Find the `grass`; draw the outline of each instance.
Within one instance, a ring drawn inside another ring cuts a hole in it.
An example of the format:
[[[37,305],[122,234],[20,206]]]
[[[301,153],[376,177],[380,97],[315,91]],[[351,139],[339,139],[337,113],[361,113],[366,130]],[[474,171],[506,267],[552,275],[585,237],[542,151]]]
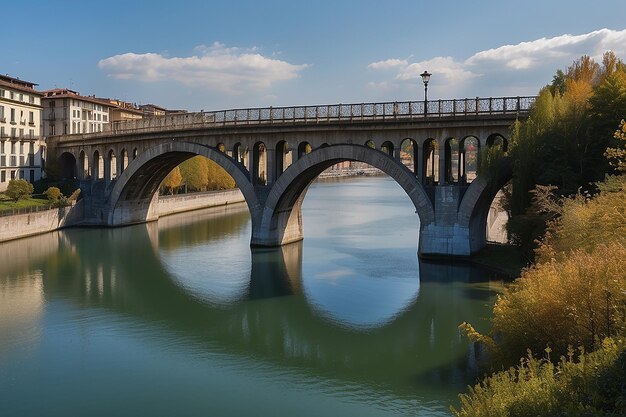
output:
[[[12,211],[18,209],[25,209],[46,206],[50,204],[47,198],[46,199],[30,197],[30,198],[18,200],[17,202],[7,197],[4,193],[0,193],[0,212]]]
[[[472,262],[506,273],[511,278],[515,278],[519,277],[522,269],[528,265],[529,261],[523,257],[522,253],[513,245],[493,243],[489,243],[472,258]]]

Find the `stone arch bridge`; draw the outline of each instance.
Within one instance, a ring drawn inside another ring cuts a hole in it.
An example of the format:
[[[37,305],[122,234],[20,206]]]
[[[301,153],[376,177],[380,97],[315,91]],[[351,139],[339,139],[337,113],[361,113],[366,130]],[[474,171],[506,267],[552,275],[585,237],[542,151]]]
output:
[[[110,226],[119,226],[156,220],[155,204],[160,183],[173,168],[188,158],[201,155],[213,160],[229,173],[243,193],[251,214],[253,246],[279,246],[303,238],[301,206],[308,187],[321,172],[340,162],[357,161],[371,165],[394,179],[409,196],[420,219],[419,254],[426,256],[469,256],[485,246],[487,215],[495,194],[512,174],[505,162],[497,177],[489,180],[477,175],[481,147],[499,145],[506,151],[510,125],[516,120],[526,117],[535,97],[506,97],[416,102],[401,102],[245,109],[183,114],[112,123],[102,132],[51,137],[48,141],[49,160],[56,161],[65,178],[78,178],[83,196],[83,224]]]

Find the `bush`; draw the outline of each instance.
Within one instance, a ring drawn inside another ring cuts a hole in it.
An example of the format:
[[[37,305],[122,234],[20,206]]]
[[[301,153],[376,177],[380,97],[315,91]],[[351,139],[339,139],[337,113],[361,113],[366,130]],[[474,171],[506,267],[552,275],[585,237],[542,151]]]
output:
[[[555,365],[548,360],[538,359],[530,355],[522,359],[518,366],[496,373],[469,389],[469,394],[459,394],[461,406],[460,410],[450,407],[456,417],[505,416],[527,416],[531,417],[554,416],[609,416],[626,415],[626,392],[624,387],[623,378],[626,362],[625,340],[621,339],[606,339],[598,350],[589,354],[581,352],[575,361],[573,349]]]
[[[499,297],[495,305],[491,331],[488,336],[477,334],[470,325],[464,324],[465,329],[470,337],[486,344],[492,364],[497,370],[500,366],[507,367],[517,362],[527,351],[540,352],[549,347],[559,356],[567,354],[568,346],[582,346],[588,351],[594,350],[603,338],[617,335],[624,329],[626,298],[626,247],[615,243],[606,246],[600,246],[590,254],[581,249],[571,253],[569,257],[562,261],[552,260],[535,266],[525,271],[520,278]]]
[[[32,184],[23,179],[13,179],[15,180],[10,180],[5,193],[7,196],[15,201],[22,199],[30,198],[32,195],[34,189]]]
[[[44,193],[50,202],[53,203],[58,202],[63,196],[59,188],[55,187],[49,187]]]

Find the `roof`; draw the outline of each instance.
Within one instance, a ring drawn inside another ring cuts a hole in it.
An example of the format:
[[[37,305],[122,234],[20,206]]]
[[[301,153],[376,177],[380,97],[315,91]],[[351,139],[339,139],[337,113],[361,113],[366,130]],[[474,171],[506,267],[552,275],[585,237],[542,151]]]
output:
[[[41,96],[43,94],[35,90],[31,87],[27,87],[26,85],[38,85],[31,83],[15,83],[10,81],[6,81],[6,79],[11,77],[4,76],[0,76],[0,87],[4,87],[9,88],[27,93]]]
[[[43,95],[42,100],[50,100],[57,99],[68,98],[90,102],[96,104],[102,105],[106,107],[114,107],[111,104],[104,101],[98,99],[93,96],[82,96],[77,92],[72,90],[66,89],[60,89],[56,89],[48,90],[42,92]]]

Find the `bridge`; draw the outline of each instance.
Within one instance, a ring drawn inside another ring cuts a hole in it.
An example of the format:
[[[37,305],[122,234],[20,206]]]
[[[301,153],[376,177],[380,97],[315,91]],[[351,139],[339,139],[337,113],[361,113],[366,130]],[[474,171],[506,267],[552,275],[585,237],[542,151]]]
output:
[[[159,185],[171,170],[185,160],[199,154],[216,162],[232,176],[246,200],[252,219],[251,246],[280,246],[303,238],[301,206],[309,186],[321,172],[340,162],[357,161],[371,165],[394,179],[410,197],[420,221],[419,254],[425,256],[469,256],[485,246],[487,215],[495,194],[512,175],[505,163],[496,178],[477,175],[481,148],[498,145],[506,152],[510,125],[516,120],[526,118],[535,97],[504,97],[430,101],[345,104],[314,106],[256,108],[193,113],[111,123],[103,132],[52,137],[48,139],[49,160],[55,160],[66,178],[77,178],[80,182],[84,225],[120,226],[155,220],[157,216],[155,208]]]

